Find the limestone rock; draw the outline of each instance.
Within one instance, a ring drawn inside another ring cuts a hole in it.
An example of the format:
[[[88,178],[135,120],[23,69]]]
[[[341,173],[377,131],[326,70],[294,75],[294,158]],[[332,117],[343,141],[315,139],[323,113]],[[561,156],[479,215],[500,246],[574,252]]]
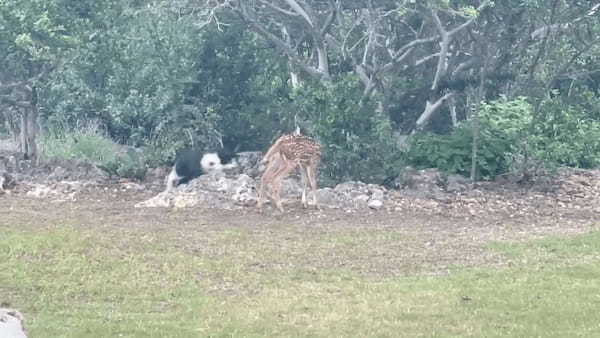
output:
[[[381,200],[375,199],[373,199],[369,201],[368,206],[369,208],[377,210],[381,209],[383,207],[383,203]]]
[[[4,308],[0,308],[0,337],[5,338],[27,338],[26,332],[23,326],[23,315],[18,311]]]

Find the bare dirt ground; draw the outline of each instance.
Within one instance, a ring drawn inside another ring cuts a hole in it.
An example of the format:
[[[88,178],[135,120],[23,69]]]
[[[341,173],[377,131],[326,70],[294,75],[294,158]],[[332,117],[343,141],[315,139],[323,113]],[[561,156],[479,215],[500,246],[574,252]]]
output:
[[[237,249],[244,250],[253,245],[260,249],[259,243],[271,250],[286,250],[285,257],[266,258],[253,268],[262,269],[292,262],[296,266],[307,268],[344,268],[360,274],[377,277],[423,274],[443,274],[455,266],[504,266],[511,261],[488,249],[487,244],[496,241],[523,241],[553,235],[573,235],[600,229],[600,171],[569,171],[559,176],[552,191],[546,192],[501,184],[488,184],[463,193],[445,194],[434,197],[411,197],[400,191],[391,191],[385,208],[378,210],[365,209],[352,211],[336,209],[304,210],[297,201],[288,203],[286,212],[282,214],[269,207],[261,213],[252,207],[230,210],[195,208],[134,208],[135,204],[156,195],[162,188],[159,184],[148,184],[142,189],[130,189],[126,183],[94,184],[82,190],[71,200],[58,200],[51,197],[39,198],[28,196],[23,185],[0,196],[0,228],[32,228],[65,225],[106,232],[116,229],[142,236],[151,235],[171,243],[187,252],[208,257],[226,255]],[[222,232],[244,234],[245,241],[223,245]]]

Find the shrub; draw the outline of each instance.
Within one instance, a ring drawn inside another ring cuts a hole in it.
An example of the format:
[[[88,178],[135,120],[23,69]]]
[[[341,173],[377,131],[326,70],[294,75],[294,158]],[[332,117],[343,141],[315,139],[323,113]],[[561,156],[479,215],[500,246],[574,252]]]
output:
[[[479,111],[480,127],[479,143],[476,166],[479,177],[489,179],[509,171],[511,154],[528,151],[528,137],[533,115],[531,105],[526,102],[524,98],[509,100],[504,97],[492,102],[482,104]],[[472,120],[463,122],[450,133],[445,135],[426,133],[419,134],[412,138],[409,144],[409,149],[406,153],[407,162],[416,167],[421,168],[434,167],[448,173],[455,173],[468,176],[472,165],[472,153],[473,131]]]
[[[118,146],[111,140],[103,135],[97,124],[90,123],[71,130],[66,128],[62,129],[54,129],[41,136],[39,140],[41,155],[46,158],[77,159],[87,161],[93,163],[103,163],[113,158]]]
[[[392,131],[391,123],[388,117],[377,111],[372,103],[367,101],[361,102],[361,90],[358,80],[351,76],[339,79],[327,87],[317,84],[310,86],[306,86],[296,91],[293,105],[290,110],[294,112],[302,125],[312,134],[318,138],[322,145],[323,157],[320,173],[320,177],[324,184],[332,184],[347,180],[358,180],[371,183],[383,183],[388,177],[397,175],[397,171],[402,167],[399,163],[400,157]]]
[[[446,135],[439,135],[432,133],[421,133],[414,136],[410,139],[408,149],[405,153],[406,162],[417,168],[437,168],[444,172],[469,176],[472,162],[472,144],[473,136],[471,123],[465,122]],[[507,165],[503,157],[509,145],[502,139],[494,139],[491,133],[483,130],[480,136],[480,145],[477,160],[477,171],[483,178],[490,178],[506,171]]]
[[[115,153],[114,157],[104,163],[98,164],[98,167],[106,171],[111,175],[121,177],[142,180],[145,176],[147,169],[146,160],[144,154],[140,150],[130,147],[123,147],[119,152]]]
[[[538,150],[537,156],[551,162],[572,167],[587,168],[592,168],[600,166],[600,121],[593,118],[594,113],[564,105],[559,99],[550,99],[542,102],[534,123],[535,145]]]
[[[484,178],[491,178],[497,175],[507,173],[517,176],[523,180],[532,179],[539,175],[551,173],[560,165],[587,168],[597,167],[600,163],[600,122],[593,119],[584,111],[563,105],[557,100],[547,100],[541,103],[539,113],[534,113],[533,107],[522,96],[511,100],[504,97],[489,103],[482,104],[479,111],[480,125],[480,133],[477,163],[477,172]],[[407,162],[419,168],[434,167],[450,173],[469,174],[471,163],[472,141],[472,121],[465,121],[448,135],[438,135],[430,133],[420,134],[412,138],[406,156]]]

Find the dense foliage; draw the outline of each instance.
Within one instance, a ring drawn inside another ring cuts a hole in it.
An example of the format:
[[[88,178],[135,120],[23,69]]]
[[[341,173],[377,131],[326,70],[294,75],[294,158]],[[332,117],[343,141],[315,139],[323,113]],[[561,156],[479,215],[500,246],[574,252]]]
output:
[[[590,168],[600,165],[600,58],[600,7],[587,2],[513,0],[507,1],[360,1],[274,0],[267,7],[264,2],[184,0],[180,1],[0,0],[0,122],[5,133],[34,135],[36,120],[44,137],[44,156],[58,156],[50,148],[92,120],[100,138],[145,150],[144,160],[125,158],[105,167],[117,174],[144,175],[124,167],[135,167],[139,161],[152,166],[171,162],[177,149],[190,144],[202,147],[227,147],[237,151],[264,150],[277,136],[298,126],[317,139],[325,146],[320,179],[328,183],[352,179],[381,183],[397,175],[405,165],[437,168],[469,176],[474,159],[478,178],[489,178],[512,171],[527,176],[526,169],[550,168],[562,165]],[[479,141],[473,157],[473,139]],[[70,156],[87,157],[74,151]]]

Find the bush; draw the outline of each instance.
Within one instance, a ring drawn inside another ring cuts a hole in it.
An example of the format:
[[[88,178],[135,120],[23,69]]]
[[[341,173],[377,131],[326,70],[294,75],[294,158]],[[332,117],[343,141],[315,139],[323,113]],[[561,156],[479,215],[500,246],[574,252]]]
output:
[[[594,168],[600,166],[600,121],[593,118],[594,112],[589,113],[584,110],[565,105],[558,99],[550,99],[542,102],[534,123],[534,130],[536,145],[539,150],[537,156],[551,162],[572,167],[587,168]]]
[[[66,129],[56,129],[41,136],[39,140],[40,150],[42,157],[50,158],[69,159],[77,159],[87,161],[91,163],[103,163],[113,158],[118,148],[116,144],[111,140],[103,135],[97,125],[92,124],[88,124],[72,130]]]
[[[117,142],[137,146],[145,145],[160,140],[195,142],[198,146],[215,139],[213,133],[217,127],[218,116],[213,102],[190,101],[188,93],[194,85],[210,79],[197,80],[194,74],[198,67],[196,59],[204,32],[199,30],[194,17],[176,15],[167,3],[140,4],[133,2],[119,2],[98,7],[102,14],[88,23],[93,36],[78,48],[77,57],[62,65],[61,72],[53,72],[39,92],[41,109],[40,117],[44,125],[52,129],[65,127],[74,128],[78,120],[93,119],[100,121],[107,135]],[[160,143],[162,149],[169,151],[178,145]],[[192,131],[193,140],[190,140],[188,131]]]
[[[477,163],[477,171],[482,178],[492,178],[500,174],[508,173],[524,180],[532,179],[541,174],[551,173],[560,165],[587,168],[597,167],[600,163],[600,122],[588,117],[587,112],[562,105],[559,101],[549,100],[542,102],[538,114],[534,113],[533,107],[522,96],[511,100],[503,97],[498,100],[482,104],[479,111],[480,125],[480,133]],[[418,168],[436,167],[449,173],[469,174],[471,165],[472,143],[473,138],[471,121],[466,121],[445,136],[428,133],[420,134],[412,138],[406,156],[407,162]]]
[[[479,107],[480,129],[479,156],[485,156],[487,151],[491,148],[497,150],[496,154],[500,170],[486,178],[491,178],[500,174],[508,173],[518,180],[529,180],[539,175],[548,173],[548,169],[555,168],[552,164],[539,157],[539,153],[535,141],[539,136],[534,133],[534,110],[531,104],[523,97],[509,99],[503,96],[499,99],[488,103],[484,103]],[[479,169],[478,173],[483,174]]]
[[[410,139],[408,149],[405,153],[405,158],[407,163],[419,169],[430,168],[437,168],[444,172],[469,176],[472,162],[472,144],[473,136],[471,123],[465,122],[446,135],[439,135],[432,133],[421,133],[414,136]],[[480,134],[480,145],[477,160],[477,171],[483,178],[491,178],[506,171],[508,166],[503,157],[509,146],[505,140],[495,139],[491,133],[485,131]]]
[[[480,128],[479,143],[476,166],[478,175],[486,180],[509,171],[511,167],[512,154],[529,152],[529,140],[533,114],[531,105],[526,102],[524,98],[509,100],[504,97],[492,102],[482,104],[479,111]],[[466,176],[470,175],[472,159],[473,126],[471,120],[462,123],[449,134],[441,135],[430,133],[419,134],[411,139],[406,156],[407,162],[416,167],[421,168],[434,167],[448,173],[456,173]],[[522,156],[526,159],[532,156]]]
[[[306,86],[300,89],[295,93],[293,106],[290,110],[295,113],[301,124],[312,134],[318,138],[323,147],[323,159],[320,171],[320,176],[324,184],[332,184],[348,180],[358,180],[370,183],[383,183],[387,178],[396,176],[401,165],[399,163],[401,159],[392,131],[390,119],[377,111],[371,102],[361,102],[362,91],[358,80],[351,76],[339,79],[328,87],[320,85]]]
[[[113,158],[106,162],[98,165],[98,167],[106,171],[111,175],[121,177],[141,180],[145,177],[147,170],[146,160],[144,155],[140,150],[129,147],[125,147],[118,152],[117,152]]]

